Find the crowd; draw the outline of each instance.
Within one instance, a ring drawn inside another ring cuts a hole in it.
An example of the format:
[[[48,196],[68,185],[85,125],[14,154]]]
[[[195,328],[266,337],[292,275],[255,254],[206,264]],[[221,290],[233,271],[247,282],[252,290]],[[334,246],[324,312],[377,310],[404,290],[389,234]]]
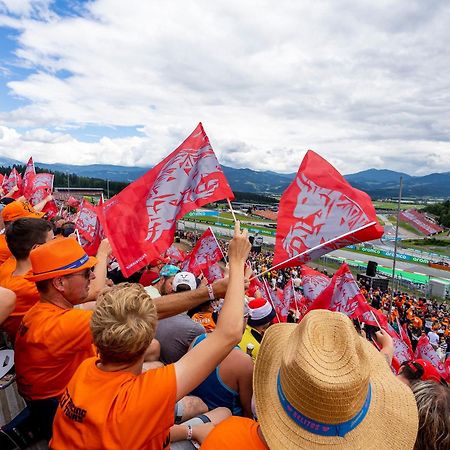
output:
[[[20,201],[6,201],[1,213],[6,229],[0,240],[0,326],[14,349],[17,385],[31,415],[33,431],[48,442],[51,449],[271,449],[450,449],[450,391],[445,380],[424,360],[407,361],[396,376],[390,368],[395,348],[392,338],[382,330],[374,332],[378,350],[345,314],[318,309],[300,317],[299,311],[291,311],[289,323],[276,323],[274,307],[256,289],[250,290],[251,275],[270,269],[272,253],[253,251],[247,235],[236,222],[233,239],[219,242],[227,258],[226,277],[211,283],[179,268],[162,255],[126,280],[111,257],[112,249],[107,239],[103,240],[95,257],[89,257],[73,235],[73,223],[49,223],[40,211]],[[373,307],[382,311],[394,326],[407,325],[413,345],[424,332],[445,360],[449,335],[449,314],[446,306],[398,292],[361,289]],[[266,272],[271,288],[283,288],[292,277],[294,287],[301,293],[302,281],[298,267]],[[184,233],[180,238],[195,241],[195,234]]]

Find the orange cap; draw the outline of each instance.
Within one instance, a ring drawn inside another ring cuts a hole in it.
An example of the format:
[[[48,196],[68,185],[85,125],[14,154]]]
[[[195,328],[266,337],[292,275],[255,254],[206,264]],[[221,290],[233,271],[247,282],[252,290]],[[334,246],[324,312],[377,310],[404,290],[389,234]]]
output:
[[[44,244],[34,249],[30,253],[30,257],[32,268],[32,275],[25,277],[29,280],[34,282],[58,277],[82,271],[92,267],[97,263],[96,257],[89,257],[74,238],[68,237],[69,238],[55,239]]]
[[[45,213],[35,211],[33,207],[27,202],[18,201],[14,201],[4,207],[1,213],[4,222],[10,222],[20,218],[39,218],[44,217]]]

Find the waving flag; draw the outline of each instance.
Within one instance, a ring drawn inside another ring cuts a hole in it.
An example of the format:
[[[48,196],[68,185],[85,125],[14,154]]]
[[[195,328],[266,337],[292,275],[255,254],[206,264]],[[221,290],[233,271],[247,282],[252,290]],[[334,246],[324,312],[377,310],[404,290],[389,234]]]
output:
[[[326,275],[311,268],[306,265],[301,265],[301,274],[303,290],[303,295],[305,298],[307,303],[311,304],[321,293],[325,288],[329,286],[331,279]]]
[[[2,187],[6,195],[8,193],[16,186],[18,187],[18,191],[15,192],[12,196],[13,200],[19,198],[22,194],[22,178],[20,174],[18,172],[15,167],[14,167],[7,178],[6,175],[3,180]]]
[[[186,255],[184,251],[180,250],[175,244],[173,244],[167,249],[166,253],[166,257],[170,257],[170,264],[176,264],[176,263],[184,261],[186,259]]]
[[[214,264],[223,259],[223,253],[211,228],[209,227],[202,235],[189,255],[188,255],[183,264],[183,270],[194,273],[197,276],[211,265]]]
[[[219,264],[216,263],[209,266],[202,271],[204,275],[208,281],[211,285],[214,281],[224,278],[224,274]]]
[[[129,276],[166,251],[173,241],[176,225],[176,221],[192,210],[196,209],[208,203],[234,196],[218,162],[201,122],[190,136],[175,150],[155,167],[105,203],[100,219],[124,275]]]
[[[29,200],[33,206],[41,202],[46,197],[52,193],[53,187],[54,175],[49,173],[38,173],[33,177],[32,181],[31,194]]]
[[[289,309],[297,310],[298,312],[298,307],[296,299],[296,294],[293,283],[293,279],[291,278],[286,284],[284,288],[282,296],[283,296],[283,304],[288,306],[287,307],[289,313]]]
[[[443,378],[446,379],[448,374],[445,366],[442,362],[434,349],[430,344],[429,339],[426,335],[422,335],[419,339],[416,349],[415,358],[418,359],[423,359],[430,362],[438,371]]]
[[[34,158],[30,157],[27,163],[24,174],[23,179],[23,194],[26,198],[27,200],[31,198],[33,190],[33,180],[36,174],[33,159]]]
[[[81,201],[78,199],[72,196],[70,196],[67,201],[67,205],[72,208],[77,209],[79,209],[81,204]]]
[[[308,311],[318,309],[328,309],[332,311],[342,312],[351,318],[358,317],[363,312],[362,309],[367,303],[365,298],[360,291],[359,287],[354,278],[345,261],[334,275],[329,285],[325,288],[311,305]]]
[[[275,250],[273,262],[274,267],[296,266],[302,263],[316,259],[329,252],[351,244],[378,239],[383,235],[383,228],[378,225],[375,210],[368,195],[352,187],[333,166],[310,149],[306,154],[301,164],[295,179],[283,194],[280,201],[277,226]]]
[[[102,202],[96,207],[83,198],[77,221],[76,222],[76,228],[78,231],[80,236],[81,244],[88,255],[92,256],[96,254],[102,238],[103,234],[100,222],[97,215],[98,209],[102,207]]]

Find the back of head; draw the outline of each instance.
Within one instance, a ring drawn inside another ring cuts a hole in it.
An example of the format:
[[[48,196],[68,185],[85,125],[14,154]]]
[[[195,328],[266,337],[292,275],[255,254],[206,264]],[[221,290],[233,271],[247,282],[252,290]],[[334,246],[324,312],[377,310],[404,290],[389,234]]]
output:
[[[102,362],[107,363],[134,363],[145,353],[155,334],[157,319],[156,306],[141,284],[122,283],[102,292],[98,297],[96,309],[91,320],[91,329],[94,343],[98,348]]]
[[[431,450],[446,449],[450,448],[450,389],[444,385],[431,381],[419,381],[412,383],[411,387],[416,399],[419,415],[419,429],[415,445],[413,450]]]
[[[7,244],[13,256],[18,260],[26,259],[35,245],[43,244],[46,242],[48,233],[52,230],[50,223],[43,219],[31,218],[20,218],[10,223],[6,230],[6,238]]]

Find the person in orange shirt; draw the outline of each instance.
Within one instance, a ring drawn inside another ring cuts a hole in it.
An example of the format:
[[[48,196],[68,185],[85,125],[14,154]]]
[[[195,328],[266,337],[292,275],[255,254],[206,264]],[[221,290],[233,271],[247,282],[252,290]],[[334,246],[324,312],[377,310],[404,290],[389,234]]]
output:
[[[40,210],[32,207],[28,202],[14,201],[4,207],[1,213],[5,228],[12,222],[17,219],[26,217],[37,218],[42,218],[45,214],[40,212]],[[6,260],[12,256],[7,244],[5,234],[0,234],[0,264],[3,264]],[[48,200],[46,198],[44,203],[42,202],[36,205],[37,208],[43,208]]]
[[[53,437],[49,447],[55,450],[102,449],[155,449],[169,448],[171,439],[194,439],[194,427],[181,425],[171,430],[174,420],[173,414],[175,402],[187,394],[204,379],[227,355],[239,341],[243,325],[244,283],[244,264],[250,250],[250,245],[246,232],[241,232],[237,221],[234,235],[229,247],[230,278],[223,307],[215,331],[174,364],[142,373],[144,354],[155,333],[156,313],[154,302],[140,285],[127,284],[116,286],[100,295],[91,323],[92,333],[100,358],[92,358],[84,362],[75,373],[61,399],[54,422]]]
[[[0,328],[8,333],[10,340],[14,342],[17,331],[24,315],[31,307],[39,301],[39,294],[34,283],[25,278],[27,275],[31,275],[31,263],[29,257],[30,252],[34,246],[43,244],[53,238],[53,231],[51,225],[46,220],[35,218],[21,218],[12,222],[8,227],[6,233],[6,238],[8,246],[13,256],[3,263],[0,267],[0,285],[11,290],[15,293],[17,298],[14,310],[10,316],[3,323]]]
[[[50,438],[53,417],[60,397],[68,381],[81,362],[94,355],[89,324],[92,312],[73,308],[82,303],[88,298],[90,281],[96,276],[90,270],[97,262],[96,258],[88,256],[74,238],[53,239],[31,251],[30,256],[32,274],[27,276],[28,281],[35,283],[41,299],[24,316],[16,337],[15,348],[15,361],[18,389],[30,408],[32,419],[39,428],[46,439]]]
[[[16,296],[13,292],[0,286],[0,324],[9,316],[14,309],[15,306]]]

